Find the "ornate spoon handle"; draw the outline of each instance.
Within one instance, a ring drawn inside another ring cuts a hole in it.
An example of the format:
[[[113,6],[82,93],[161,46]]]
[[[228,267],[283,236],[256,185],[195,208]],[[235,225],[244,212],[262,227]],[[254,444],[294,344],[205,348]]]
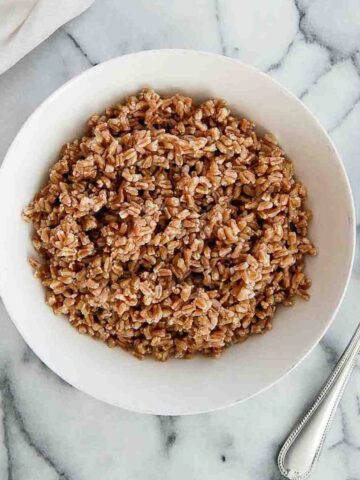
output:
[[[326,435],[355,363],[357,354],[360,348],[360,323],[351,340],[339,361],[311,407],[300,422],[294,429],[288,437],[280,451],[278,458],[278,464],[281,474],[290,480],[303,480],[308,478],[320,454]]]

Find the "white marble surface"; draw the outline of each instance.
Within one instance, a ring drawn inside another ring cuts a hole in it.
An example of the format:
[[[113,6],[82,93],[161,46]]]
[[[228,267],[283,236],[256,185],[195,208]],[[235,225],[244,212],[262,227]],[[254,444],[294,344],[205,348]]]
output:
[[[324,339],[296,371],[267,392],[248,402],[220,412],[190,417],[174,418],[144,416],[111,407],[92,399],[68,386],[45,367],[26,346],[13,326],[0,301],[0,480],[135,480],[139,479],[190,480],[280,480],[275,461],[279,446],[303,408],[312,398],[330,371],[360,318],[360,257],[358,257],[344,303],[333,326]],[[93,65],[117,55],[149,48],[180,47],[213,51],[241,59],[267,72],[300,97],[330,132],[343,158],[352,184],[358,213],[360,208],[360,12],[360,0],[97,0],[88,11],[62,28],[9,71],[0,76],[0,162],[22,122],[47,95],[73,76]],[[356,368],[326,443],[324,452],[312,478],[323,480],[360,480],[360,369]]]

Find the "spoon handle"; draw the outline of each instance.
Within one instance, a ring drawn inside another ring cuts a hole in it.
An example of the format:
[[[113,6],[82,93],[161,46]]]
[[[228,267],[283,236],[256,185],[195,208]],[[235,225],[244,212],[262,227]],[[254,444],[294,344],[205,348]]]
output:
[[[357,354],[360,348],[360,323],[351,340],[333,371],[312,405],[298,425],[296,426],[287,439],[281,449],[278,458],[278,465],[282,475],[291,480],[303,480],[308,478],[320,454],[326,435],[355,363]]]

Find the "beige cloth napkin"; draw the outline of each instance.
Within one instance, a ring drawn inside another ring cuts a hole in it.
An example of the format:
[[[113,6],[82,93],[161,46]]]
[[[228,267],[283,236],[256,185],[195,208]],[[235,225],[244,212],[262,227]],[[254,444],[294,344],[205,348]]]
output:
[[[94,0],[0,0],[0,74],[12,66],[25,55],[38,45],[62,25],[81,13],[91,5]]]

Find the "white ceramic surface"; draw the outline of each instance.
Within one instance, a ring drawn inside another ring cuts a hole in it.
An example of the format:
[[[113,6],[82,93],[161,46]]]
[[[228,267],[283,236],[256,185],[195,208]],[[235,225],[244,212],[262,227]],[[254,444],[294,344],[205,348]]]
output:
[[[47,365],[66,381],[97,398],[125,408],[142,412],[177,415],[213,410],[244,400],[271,385],[294,367],[319,340],[328,327],[341,301],[351,269],[354,243],[354,215],[350,190],[343,167],[329,138],[309,111],[293,96],[268,77],[253,68],[225,57],[191,51],[164,50],[144,52],[117,58],[93,68],[64,85],[39,107],[26,123],[14,141],[3,164],[0,177],[0,222],[3,228],[0,240],[0,292],[12,319],[28,344]],[[313,280],[311,302],[298,302],[293,309],[282,309],[277,313],[272,332],[229,349],[219,361],[198,358],[184,362],[175,360],[161,364],[150,361],[140,362],[120,350],[111,350],[99,343],[79,335],[60,317],[55,317],[43,301],[43,290],[34,278],[26,260],[31,251],[30,230],[20,219],[21,211],[44,180],[47,170],[54,161],[62,143],[80,133],[85,120],[91,114],[145,85],[149,85],[164,93],[180,90],[198,98],[223,97],[228,101],[235,112],[243,114],[265,129],[274,133],[289,156],[294,161],[297,174],[310,190],[309,205],[315,214],[310,234],[321,254],[307,263],[309,274]]]

